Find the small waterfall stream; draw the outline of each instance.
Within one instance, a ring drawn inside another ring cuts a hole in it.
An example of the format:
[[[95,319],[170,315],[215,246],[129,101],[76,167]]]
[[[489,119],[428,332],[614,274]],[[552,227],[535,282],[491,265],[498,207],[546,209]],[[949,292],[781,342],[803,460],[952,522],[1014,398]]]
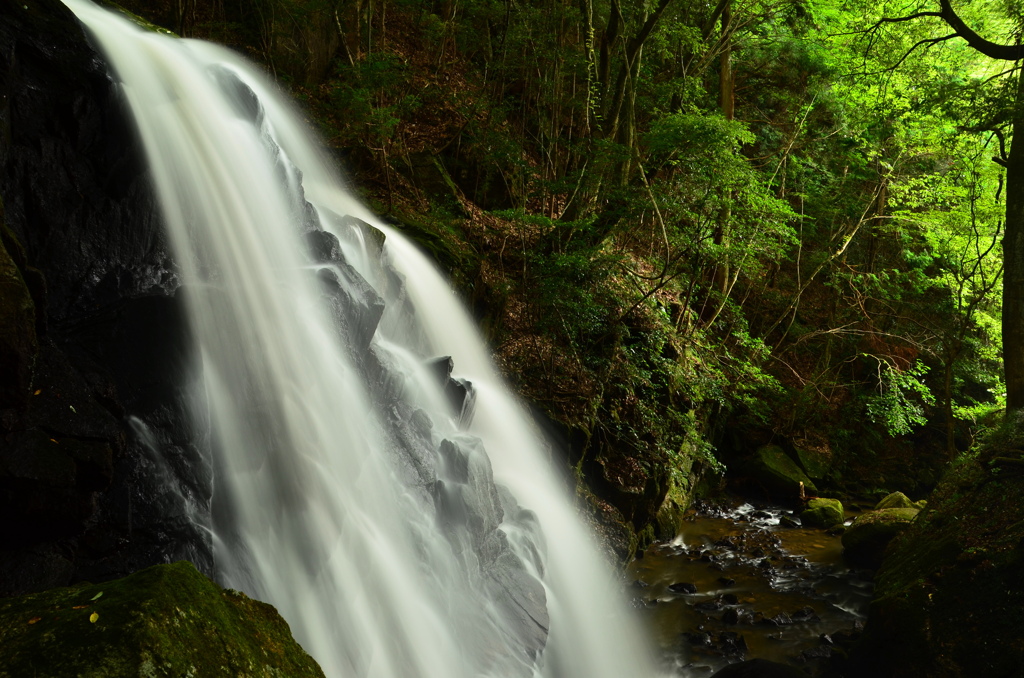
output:
[[[64,0],[93,34],[112,67],[143,141],[180,274],[202,367],[202,401],[208,403],[213,430],[215,499],[208,525],[220,581],[274,604],[329,677],[406,678],[547,676],[601,678],[655,675],[639,628],[573,508],[543,440],[498,376],[474,326],[445,281],[419,251],[354,201],[289,104],[257,70],[223,47],[151,33],[85,0]]]

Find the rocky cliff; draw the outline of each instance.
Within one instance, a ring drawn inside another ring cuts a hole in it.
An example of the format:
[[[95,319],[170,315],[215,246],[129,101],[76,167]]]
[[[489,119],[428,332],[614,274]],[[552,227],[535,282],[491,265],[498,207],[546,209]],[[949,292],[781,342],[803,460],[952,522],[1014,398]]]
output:
[[[0,595],[26,593],[86,578],[113,578],[152,564],[186,557],[209,568],[208,548],[188,516],[192,508],[210,502],[208,464],[199,450],[205,435],[186,424],[183,386],[188,344],[184,318],[175,294],[177,279],[169,259],[138,145],[121,106],[119,91],[77,20],[58,0],[25,0],[0,6],[0,194],[3,204],[0,260],[0,492]]]

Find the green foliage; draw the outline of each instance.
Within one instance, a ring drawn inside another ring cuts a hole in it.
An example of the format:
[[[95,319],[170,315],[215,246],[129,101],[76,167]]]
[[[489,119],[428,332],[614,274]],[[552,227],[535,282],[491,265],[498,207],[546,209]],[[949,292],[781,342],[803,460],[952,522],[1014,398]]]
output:
[[[928,372],[928,367],[919,361],[903,370],[894,365],[873,355],[864,355],[877,361],[878,377],[877,394],[867,399],[867,411],[872,420],[885,426],[891,435],[907,434],[927,422],[924,408],[935,404],[935,399],[930,390],[921,380]]]
[[[402,121],[411,119],[423,105],[419,95],[413,93],[393,94],[410,88],[408,69],[401,59],[385,53],[378,53],[369,56],[354,68],[346,69],[345,78],[332,82],[329,92],[330,105],[345,113],[345,121],[350,133],[355,135],[373,149],[393,141],[397,130]]]
[[[743,144],[754,142],[754,137],[744,124],[715,114],[675,113],[663,117],[652,124],[647,143],[651,152],[667,156],[666,161],[691,171],[707,171],[701,161],[712,161],[718,164],[732,160],[734,165],[740,165],[742,159],[735,156]]]
[[[535,278],[536,303],[548,311],[540,317],[540,327],[549,332],[559,335],[574,349],[579,352],[584,360],[599,359],[594,345],[601,339],[608,327],[610,310],[605,302],[608,290],[603,288],[608,269],[614,261],[612,257],[600,252],[586,251],[572,251],[532,255],[531,262],[538,274]]]

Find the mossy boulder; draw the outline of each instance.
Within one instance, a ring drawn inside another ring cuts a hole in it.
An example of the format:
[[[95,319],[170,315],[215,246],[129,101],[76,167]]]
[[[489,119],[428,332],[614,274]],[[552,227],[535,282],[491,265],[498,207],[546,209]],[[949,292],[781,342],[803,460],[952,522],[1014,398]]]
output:
[[[928,500],[928,508],[893,540],[875,577],[875,589],[863,642],[853,653],[846,675],[912,678],[938,676],[1021,676],[1024,672],[1024,522],[1020,518],[1024,500],[1024,429],[1019,422],[997,434],[976,457],[962,459],[951,467]]]
[[[808,501],[807,508],[800,515],[801,523],[805,526],[827,529],[844,522],[844,512],[842,503],[838,499],[822,498],[815,498]]]
[[[748,467],[748,472],[752,479],[760,485],[768,494],[781,499],[796,499],[799,495],[800,491],[799,487],[802,482],[806,491],[810,493],[817,493],[817,488],[808,476],[782,448],[776,445],[766,445],[757,449]]]
[[[797,460],[807,476],[813,480],[822,480],[827,476],[833,465],[833,459],[831,451],[826,448],[821,449],[794,443],[793,447]]]
[[[323,671],[292,637],[288,625],[272,606],[219,587],[201,574],[188,562],[151,567],[125,578],[97,585],[81,585],[0,601],[0,678],[18,678],[26,676],[109,678],[128,676],[170,676],[323,677]]]
[[[877,503],[874,510],[879,510],[897,508],[920,508],[904,494],[898,491],[890,494],[885,497]]]
[[[887,508],[866,513],[858,517],[842,535],[842,542],[846,559],[853,564],[865,567],[876,568],[880,565],[886,548],[893,538],[909,526],[918,515],[919,510],[915,508]]]

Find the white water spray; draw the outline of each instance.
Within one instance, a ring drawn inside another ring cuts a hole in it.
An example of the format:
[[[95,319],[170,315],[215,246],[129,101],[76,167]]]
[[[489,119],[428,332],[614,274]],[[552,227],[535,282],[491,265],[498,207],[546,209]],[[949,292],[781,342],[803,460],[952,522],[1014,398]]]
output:
[[[142,138],[185,288],[217,440],[216,563],[223,582],[276,605],[304,646],[331,677],[418,678],[543,676],[605,678],[654,675],[634,620],[574,510],[531,421],[500,381],[469,318],[443,279],[415,248],[350,197],[298,118],[270,84],[238,56],[211,44],[154,35],[84,0],[64,0],[95,35],[119,79]],[[444,388],[455,384],[426,360],[441,355],[454,357],[456,375],[472,383],[476,398],[471,427],[462,431]],[[383,255],[373,247],[371,230],[342,215],[354,216],[387,234]],[[319,244],[322,257],[309,257],[310,242]]]

